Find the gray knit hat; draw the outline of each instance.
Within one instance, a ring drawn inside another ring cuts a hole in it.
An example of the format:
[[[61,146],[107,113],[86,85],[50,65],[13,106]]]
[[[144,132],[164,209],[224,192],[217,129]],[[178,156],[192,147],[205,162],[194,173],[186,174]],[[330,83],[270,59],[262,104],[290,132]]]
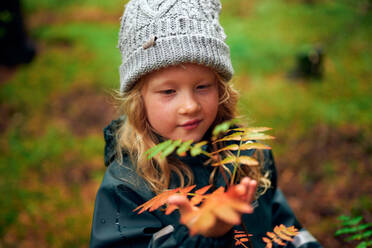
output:
[[[225,42],[226,36],[223,29],[219,23],[219,15],[221,8],[221,4],[219,0],[131,0],[126,6],[122,19],[119,37],[119,46],[122,56],[122,63],[120,67],[120,91],[123,92],[130,90],[135,82],[144,75],[150,72],[167,66],[190,62],[191,63],[196,63],[213,68],[226,82],[230,80],[233,74],[233,70],[230,57],[230,51],[228,46]]]

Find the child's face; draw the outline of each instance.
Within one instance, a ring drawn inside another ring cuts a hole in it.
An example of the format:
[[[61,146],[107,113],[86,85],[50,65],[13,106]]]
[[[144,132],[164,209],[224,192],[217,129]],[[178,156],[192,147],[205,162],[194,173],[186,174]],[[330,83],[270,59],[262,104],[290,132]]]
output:
[[[216,76],[212,70],[204,66],[193,64],[185,64],[181,65],[168,67],[151,73],[144,77],[144,83],[141,92],[144,102],[148,120],[153,129],[160,135],[166,138],[176,140],[176,139],[200,141],[215,119],[218,111],[219,99],[217,80]]]

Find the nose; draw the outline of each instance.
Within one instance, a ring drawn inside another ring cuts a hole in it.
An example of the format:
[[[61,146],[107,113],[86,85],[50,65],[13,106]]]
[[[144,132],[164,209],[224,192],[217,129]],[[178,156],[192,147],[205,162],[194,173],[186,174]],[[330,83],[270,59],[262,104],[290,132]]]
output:
[[[179,111],[180,114],[193,114],[198,112],[201,108],[201,106],[198,100],[193,94],[187,94],[183,97],[183,101],[181,101]]]

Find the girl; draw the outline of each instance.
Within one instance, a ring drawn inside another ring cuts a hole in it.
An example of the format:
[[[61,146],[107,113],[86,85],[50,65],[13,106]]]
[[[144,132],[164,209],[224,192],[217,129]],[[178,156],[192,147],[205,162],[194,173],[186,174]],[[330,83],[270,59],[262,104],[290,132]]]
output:
[[[104,131],[106,143],[105,154],[106,173],[97,195],[94,214],[90,247],[234,247],[233,232],[241,229],[239,221],[218,219],[214,226],[200,235],[190,236],[188,227],[179,223],[180,216],[197,210],[190,206],[185,197],[177,196],[169,199],[169,203],[177,205],[180,210],[166,216],[163,211],[145,212],[139,215],[132,210],[167,189],[195,184],[200,188],[212,183],[215,187],[226,186],[223,177],[210,166],[204,166],[208,159],[205,155],[180,157],[174,154],[164,159],[157,157],[147,161],[145,151],[162,141],[168,139],[177,139],[198,141],[211,139],[211,131],[217,124],[235,117],[237,94],[228,82],[231,78],[233,73],[228,47],[225,42],[225,35],[218,19],[221,6],[218,0],[132,0],[127,5],[122,19],[119,37],[119,46],[123,59],[120,72],[123,117],[112,122]],[[265,150],[261,167],[246,167],[240,176],[241,180],[237,187],[238,193],[235,197],[246,202],[246,207],[237,212],[252,236],[251,240],[253,247],[266,247],[261,238],[276,225],[281,224],[288,226],[293,225],[301,231],[288,246],[293,247],[321,247],[314,238],[300,226],[281,192],[276,185],[276,173],[272,156],[269,150]],[[250,155],[255,151],[249,150],[246,154]]]

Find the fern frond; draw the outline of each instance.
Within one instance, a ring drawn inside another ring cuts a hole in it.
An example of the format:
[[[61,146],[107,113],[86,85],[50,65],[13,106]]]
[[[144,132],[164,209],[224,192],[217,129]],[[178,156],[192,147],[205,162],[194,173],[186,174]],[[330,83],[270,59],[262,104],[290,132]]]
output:
[[[288,244],[285,242],[289,242],[293,240],[292,236],[293,237],[298,234],[298,229],[297,229],[293,226],[287,227],[282,224],[274,227],[274,232],[268,232],[266,233],[267,237],[263,237],[262,240],[266,243],[266,247],[269,248],[273,246],[273,242],[281,246],[285,246]]]
[[[352,217],[343,215],[338,217],[338,219],[342,221],[342,228],[341,228],[335,232],[335,236],[344,235],[346,236],[345,240],[348,241],[358,240],[360,242],[357,247],[358,248],[368,247],[372,247],[372,231],[371,226],[372,228],[372,222],[367,223],[363,222],[363,217],[361,216]]]

